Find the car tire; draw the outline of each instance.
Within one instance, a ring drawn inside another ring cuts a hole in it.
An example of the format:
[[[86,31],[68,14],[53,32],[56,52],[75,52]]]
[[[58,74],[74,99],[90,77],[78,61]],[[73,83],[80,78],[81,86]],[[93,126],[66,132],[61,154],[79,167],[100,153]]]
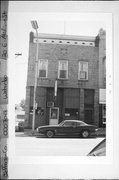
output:
[[[54,132],[49,130],[49,131],[46,132],[46,136],[49,138],[52,138],[54,136]]]
[[[83,130],[81,133],[81,137],[86,138],[87,138],[91,135],[90,134],[89,130]]]

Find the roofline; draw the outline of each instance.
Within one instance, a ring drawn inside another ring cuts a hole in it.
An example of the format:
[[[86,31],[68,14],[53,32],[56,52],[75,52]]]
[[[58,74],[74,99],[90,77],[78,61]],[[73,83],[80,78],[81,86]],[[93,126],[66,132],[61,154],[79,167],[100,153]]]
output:
[[[52,34],[38,33],[39,39],[56,39],[67,40],[82,41],[90,41],[95,42],[96,37],[94,36],[83,36],[71,35],[57,34]],[[34,33],[34,38],[36,38],[36,34],[34,32],[33,35]]]

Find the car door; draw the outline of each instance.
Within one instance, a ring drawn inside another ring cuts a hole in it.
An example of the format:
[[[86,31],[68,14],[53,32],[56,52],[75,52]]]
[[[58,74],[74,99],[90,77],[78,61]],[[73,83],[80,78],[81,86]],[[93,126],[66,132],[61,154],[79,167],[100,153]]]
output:
[[[75,129],[75,133],[78,134],[83,130],[85,126],[84,126],[83,122],[77,122],[76,125]]]
[[[64,122],[64,123],[60,129],[59,128],[59,133],[66,134],[74,134],[75,132],[76,123],[71,121],[68,121]]]

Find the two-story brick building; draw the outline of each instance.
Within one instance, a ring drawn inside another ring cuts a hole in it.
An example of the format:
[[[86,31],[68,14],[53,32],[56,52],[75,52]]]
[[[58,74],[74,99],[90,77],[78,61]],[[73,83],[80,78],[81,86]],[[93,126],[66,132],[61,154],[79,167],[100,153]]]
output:
[[[104,71],[103,62],[105,55],[105,34],[102,29],[99,34],[95,37],[72,36],[68,35],[39,34],[38,41],[39,45],[38,54],[38,69],[36,98],[37,106],[37,110],[35,124],[35,128],[41,125],[52,124],[56,124],[60,122],[65,119],[79,119],[88,123],[98,125],[102,124],[102,117],[99,121],[100,88],[105,89],[104,84],[100,84],[103,79],[102,71]],[[33,32],[31,32],[30,35],[29,49],[28,72],[27,78],[26,97],[26,123],[28,127],[32,126],[33,95],[35,76],[36,45],[37,38]]]

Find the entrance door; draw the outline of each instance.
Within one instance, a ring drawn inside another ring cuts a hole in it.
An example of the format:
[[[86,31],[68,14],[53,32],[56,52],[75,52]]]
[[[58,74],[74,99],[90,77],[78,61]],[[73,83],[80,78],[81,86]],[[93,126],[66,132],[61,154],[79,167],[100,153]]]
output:
[[[93,110],[91,109],[85,109],[85,122],[89,124],[93,124]]]
[[[49,124],[52,125],[57,125],[59,122],[59,108],[57,107],[52,107],[54,108],[50,108],[50,113]]]

